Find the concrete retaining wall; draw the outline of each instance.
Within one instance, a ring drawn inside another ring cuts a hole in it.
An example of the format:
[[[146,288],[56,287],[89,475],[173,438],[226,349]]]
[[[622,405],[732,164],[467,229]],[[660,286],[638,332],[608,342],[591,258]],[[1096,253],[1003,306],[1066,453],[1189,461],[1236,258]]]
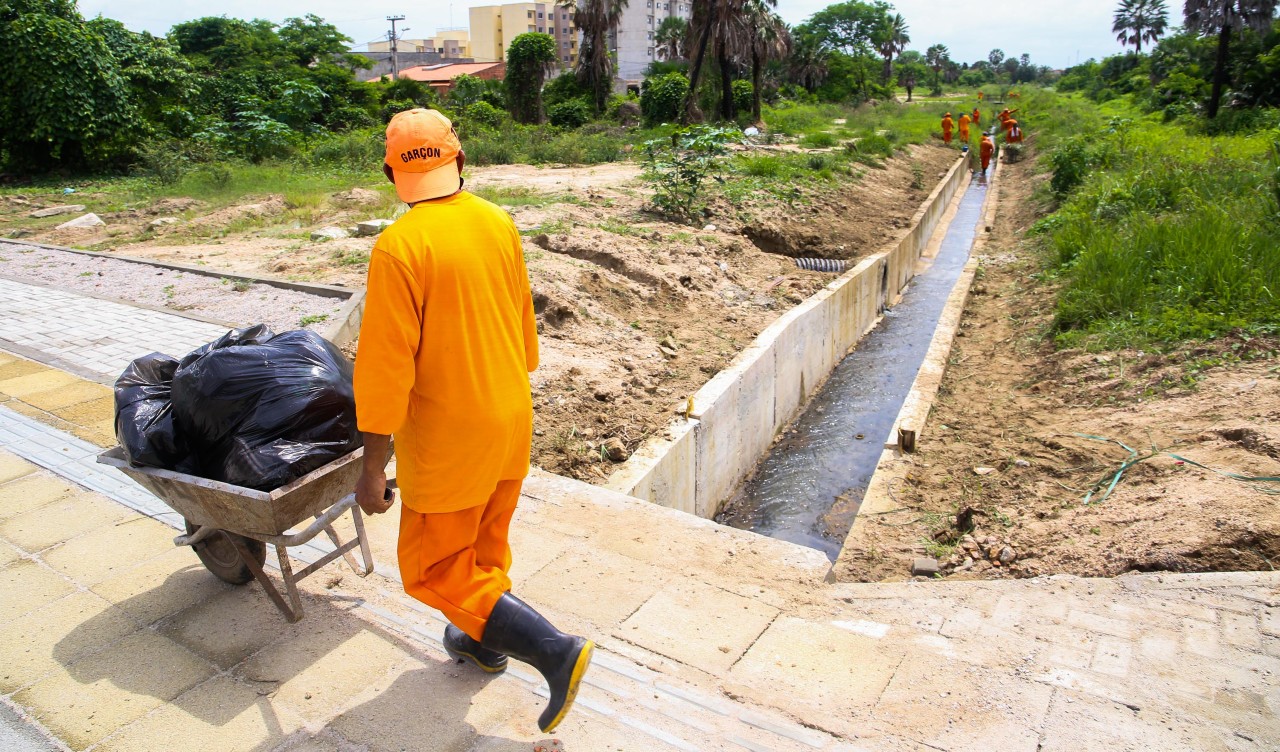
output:
[[[910,230],[892,246],[865,259],[765,329],[754,342],[693,396],[693,410],[687,418],[677,418],[662,435],[647,442],[610,477],[607,488],[710,519],[753,470],[770,446],[776,433],[790,423],[843,357],[878,323],[886,305],[893,305],[915,273],[916,264],[954,195],[968,176],[964,160],[957,161],[911,220]]]

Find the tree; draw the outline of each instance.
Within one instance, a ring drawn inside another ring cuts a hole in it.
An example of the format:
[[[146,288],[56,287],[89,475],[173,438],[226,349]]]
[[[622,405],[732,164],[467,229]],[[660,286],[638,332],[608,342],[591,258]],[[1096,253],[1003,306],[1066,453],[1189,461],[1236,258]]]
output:
[[[998,70],[1005,59],[1005,53],[1000,49],[997,48],[990,51],[987,60],[993,70]]]
[[[873,73],[868,70],[868,64],[874,64],[878,56],[874,41],[888,25],[890,6],[883,2],[868,3],[850,0],[830,6],[815,13],[806,25],[811,32],[820,37],[832,48],[848,57],[850,81],[855,91],[865,100],[871,96]]]
[[[906,60],[905,56],[898,60],[898,70],[897,83],[908,91],[908,102],[913,101],[913,92],[918,82],[927,75],[929,68],[918,60]]]
[[[883,82],[888,85],[892,77],[892,59],[905,50],[910,41],[909,28],[905,19],[900,13],[885,17],[882,27],[878,31],[874,40],[878,52],[884,59],[884,65]]]
[[[792,30],[792,46],[787,61],[787,72],[790,79],[811,93],[823,83],[828,73],[828,65],[831,49],[823,39],[809,31],[807,25],[802,25]]]
[[[523,123],[538,123],[542,121],[542,90],[545,79],[551,67],[558,61],[555,38],[545,33],[530,32],[516,36],[507,52],[507,66],[504,80],[510,112],[514,120]]]
[[[0,150],[7,151],[10,163],[26,169],[46,169],[60,163],[82,168],[127,150],[129,133],[138,125],[128,86],[104,37],[83,20],[72,2],[64,0],[6,0],[0,7],[0,47],[8,51],[0,71]]]
[[[1117,34],[1117,39],[1123,45],[1133,45],[1137,53],[1141,55],[1143,42],[1156,42],[1165,32],[1168,21],[1168,11],[1164,0],[1122,0],[1115,13],[1112,31]]]
[[[728,121],[734,118],[735,106],[732,91],[732,61],[748,37],[744,9],[745,0],[708,0],[694,4],[690,27],[697,44],[690,77],[690,89],[687,97],[682,122],[701,119],[696,103],[700,77],[708,51],[715,56],[721,79],[721,93],[720,116]]]
[[[786,24],[772,9],[776,4],[776,0],[747,0],[745,7],[749,30],[748,42],[750,49],[752,76],[752,115],[754,123],[761,121],[761,104],[763,84],[763,72],[765,65],[774,60],[781,60],[787,55],[791,45],[789,30]]]
[[[577,64],[578,79],[593,93],[593,100],[597,113],[603,112],[613,85],[615,66],[608,44],[609,34],[615,31],[623,12],[628,5],[628,0],[561,0],[561,5],[574,9],[573,21],[582,34],[582,44]]]
[[[684,58],[685,39],[688,32],[688,21],[678,16],[666,16],[660,23],[655,34],[655,41],[658,46],[658,55],[662,60],[669,61],[679,60]]]
[[[1215,118],[1218,112],[1222,93],[1226,83],[1228,54],[1231,37],[1248,29],[1261,33],[1269,29],[1276,12],[1277,0],[1186,0],[1184,7],[1184,20],[1187,31],[1207,37],[1216,35],[1218,39],[1217,50],[1208,113],[1210,119]]]
[[[278,35],[286,51],[293,57],[295,62],[302,66],[310,66],[334,56],[346,53],[353,39],[342,34],[336,27],[313,14],[308,14],[303,18],[288,18],[279,30]]]
[[[939,78],[940,73],[949,61],[949,50],[947,46],[942,44],[936,44],[927,48],[925,55],[926,64],[934,71],[934,89],[941,89]]]

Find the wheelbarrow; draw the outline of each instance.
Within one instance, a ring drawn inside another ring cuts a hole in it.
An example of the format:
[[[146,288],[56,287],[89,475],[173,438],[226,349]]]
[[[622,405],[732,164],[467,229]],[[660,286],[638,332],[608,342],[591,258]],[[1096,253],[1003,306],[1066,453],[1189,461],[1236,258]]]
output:
[[[97,455],[97,462],[121,470],[185,518],[186,534],[175,537],[175,546],[191,546],[204,566],[221,580],[239,586],[255,578],[290,623],[300,620],[304,612],[296,583],[341,556],[358,576],[365,577],[374,570],[361,512],[352,492],[362,469],[363,447],[269,493],[163,469],[130,465],[119,446]],[[295,573],[286,549],[307,544],[323,530],[337,548]],[[275,548],[288,602],[263,571],[268,544]],[[350,509],[357,536],[343,543],[331,524]],[[351,552],[359,546],[364,566],[359,567]],[[288,532],[310,518],[315,518],[305,529],[295,532]]]

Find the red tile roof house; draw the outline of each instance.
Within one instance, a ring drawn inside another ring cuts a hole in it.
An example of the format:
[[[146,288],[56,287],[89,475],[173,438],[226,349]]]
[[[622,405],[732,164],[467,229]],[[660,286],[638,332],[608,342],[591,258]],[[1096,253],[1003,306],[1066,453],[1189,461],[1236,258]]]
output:
[[[398,77],[410,79],[425,83],[442,95],[446,93],[453,87],[453,80],[463,74],[486,80],[502,80],[505,75],[505,62],[492,62],[490,63],[475,63],[443,64],[411,67],[399,71]],[[379,80],[373,78],[371,82]]]

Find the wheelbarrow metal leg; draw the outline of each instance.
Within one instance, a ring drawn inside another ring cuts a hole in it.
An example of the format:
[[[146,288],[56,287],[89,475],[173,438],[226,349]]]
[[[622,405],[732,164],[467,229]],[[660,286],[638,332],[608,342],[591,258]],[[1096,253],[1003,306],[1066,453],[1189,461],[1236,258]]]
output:
[[[292,565],[285,546],[277,544],[275,547],[279,561],[280,569],[292,607],[293,616],[290,621],[296,621],[302,617],[303,609],[297,587],[297,580],[292,569]]]
[[[257,561],[236,537],[219,530],[219,531],[236,550],[240,558],[250,570],[255,578],[263,587],[268,596],[289,622],[297,622],[301,617],[301,605],[296,599],[296,589],[293,594],[297,607],[296,611],[290,608],[278,590],[266,575],[264,571]],[[288,578],[285,585],[289,585]]]
[[[367,577],[373,570],[373,562],[370,548],[365,531],[365,526],[360,508],[357,506],[351,509],[357,538],[359,542],[364,565],[363,571],[356,570],[361,577]]]
[[[360,572],[354,557],[349,552],[353,546],[349,546],[345,547],[337,533],[331,525],[327,525],[324,529],[327,536],[337,549],[343,549],[343,557],[353,572]]]

